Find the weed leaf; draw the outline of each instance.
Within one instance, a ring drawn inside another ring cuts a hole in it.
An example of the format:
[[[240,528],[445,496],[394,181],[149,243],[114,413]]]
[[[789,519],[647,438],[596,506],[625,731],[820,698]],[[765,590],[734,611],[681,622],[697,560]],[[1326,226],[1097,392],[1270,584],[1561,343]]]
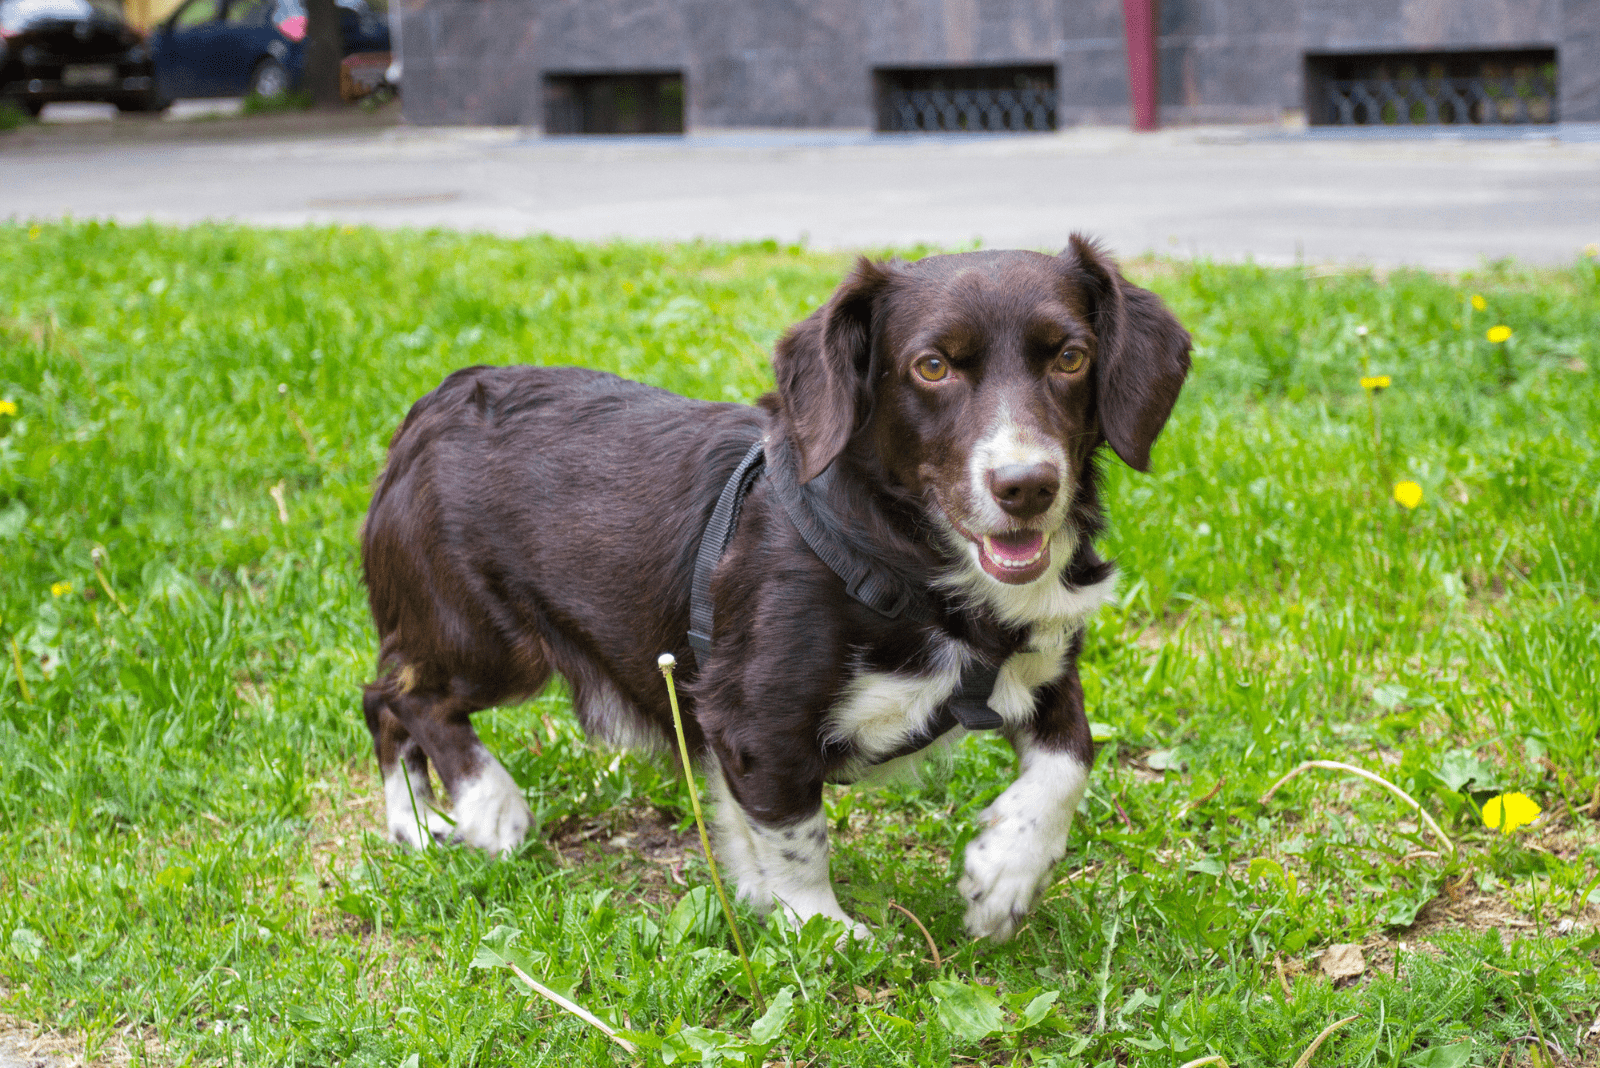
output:
[[[975,1042],[1004,1030],[1004,1019],[996,996],[990,988],[980,985],[941,980],[929,984],[930,993],[936,1000],[936,1014],[941,1024],[954,1036],[968,1042]]]
[[[790,1019],[793,1009],[793,995],[792,988],[786,986],[773,1000],[764,1015],[751,1026],[751,1037],[754,1042],[766,1045],[770,1045],[782,1031]]]
[[[1473,1043],[1470,1038],[1448,1045],[1431,1047],[1406,1059],[1404,1063],[1408,1068],[1463,1068],[1470,1060]]]

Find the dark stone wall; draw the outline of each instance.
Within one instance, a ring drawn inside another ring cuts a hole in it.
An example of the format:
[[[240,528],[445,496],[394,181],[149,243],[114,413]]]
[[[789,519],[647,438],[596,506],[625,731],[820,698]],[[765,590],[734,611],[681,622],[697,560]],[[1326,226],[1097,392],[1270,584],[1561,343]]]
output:
[[[1121,0],[393,0],[404,5],[404,112],[412,122],[541,125],[545,73],[680,70],[686,75],[688,128],[769,127],[865,128],[873,124],[873,68],[981,64],[1056,64],[1060,122],[1128,122],[1129,114]],[[1163,122],[1275,120],[1304,106],[1304,57],[1307,52],[1555,47],[1560,51],[1562,118],[1600,121],[1600,0],[1161,0],[1158,42]]]

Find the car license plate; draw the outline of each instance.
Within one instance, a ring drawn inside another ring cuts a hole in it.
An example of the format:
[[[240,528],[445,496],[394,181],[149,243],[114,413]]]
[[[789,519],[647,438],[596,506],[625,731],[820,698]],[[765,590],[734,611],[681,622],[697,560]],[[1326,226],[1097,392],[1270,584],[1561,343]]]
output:
[[[62,84],[68,87],[103,86],[112,84],[117,76],[115,66],[110,64],[77,64],[64,66],[62,73]]]

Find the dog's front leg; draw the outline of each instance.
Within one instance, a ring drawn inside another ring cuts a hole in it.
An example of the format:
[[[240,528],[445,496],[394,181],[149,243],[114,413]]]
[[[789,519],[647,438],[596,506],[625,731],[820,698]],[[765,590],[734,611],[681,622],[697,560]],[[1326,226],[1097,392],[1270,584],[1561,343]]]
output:
[[[1071,820],[1086,789],[1093,752],[1075,667],[1041,696],[1034,722],[1013,734],[1010,740],[1020,759],[1021,775],[979,816],[986,828],[968,844],[960,890],[967,902],[965,925],[969,935],[1003,941],[1011,937],[1031,909],[1040,886],[1064,854]]]
[[[776,904],[798,925],[819,914],[845,923],[856,938],[870,938],[868,930],[841,909],[830,879],[828,835],[819,786],[813,811],[778,825],[767,825],[748,812],[738,800],[720,765],[713,762],[708,775],[716,800],[717,851],[737,889],[737,896],[764,917]]]

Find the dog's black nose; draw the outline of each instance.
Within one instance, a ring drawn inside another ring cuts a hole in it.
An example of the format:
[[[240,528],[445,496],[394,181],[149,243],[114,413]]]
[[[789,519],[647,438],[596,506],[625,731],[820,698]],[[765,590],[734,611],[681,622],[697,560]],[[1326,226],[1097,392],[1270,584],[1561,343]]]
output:
[[[1011,516],[1025,519],[1034,517],[1044,512],[1051,506],[1059,489],[1060,473],[1056,465],[1044,462],[1029,464],[1012,464],[991,469],[987,477],[991,493],[1004,511]]]

